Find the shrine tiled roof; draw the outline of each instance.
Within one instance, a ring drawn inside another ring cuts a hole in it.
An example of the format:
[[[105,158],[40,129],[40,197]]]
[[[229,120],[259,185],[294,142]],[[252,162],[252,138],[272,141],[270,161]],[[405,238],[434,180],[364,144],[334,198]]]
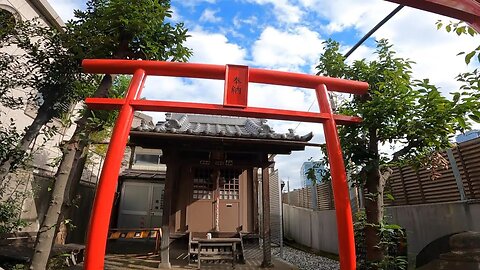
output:
[[[224,116],[202,115],[194,114],[166,113],[166,121],[160,121],[154,126],[146,122],[142,122],[140,126],[134,128],[131,130],[138,131],[164,133],[207,136],[222,137],[257,138],[299,141],[307,142],[314,136],[311,132],[302,136],[295,134],[293,129],[289,129],[288,133],[277,133],[267,124],[267,120],[263,119],[248,118]]]
[[[153,170],[143,170],[129,169],[125,169],[120,175],[120,177],[125,178],[132,178],[153,179],[164,179],[166,176],[165,171]]]

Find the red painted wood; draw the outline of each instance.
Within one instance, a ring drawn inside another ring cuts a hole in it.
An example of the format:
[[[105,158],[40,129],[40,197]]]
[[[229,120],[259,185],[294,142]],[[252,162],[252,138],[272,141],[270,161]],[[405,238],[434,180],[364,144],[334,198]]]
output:
[[[85,102],[87,105],[89,109],[96,110],[117,110],[121,108],[124,103],[125,105],[125,99],[115,98],[86,98]]]
[[[239,107],[243,108],[247,107],[248,91],[248,83],[249,79],[248,66],[230,65],[226,65],[225,85],[224,90],[224,106],[233,107]]]
[[[91,215],[86,247],[85,269],[92,270],[97,270],[104,269],[104,259],[107,239],[110,219],[112,207],[120,169],[132,123],[134,114],[134,109],[128,102],[139,96],[144,84],[146,76],[144,70],[137,70],[133,77],[127,93],[126,102],[122,106],[115,124],[110,142],[102,169],[102,172],[99,180]]]
[[[295,121],[302,121],[307,122],[322,123],[327,119],[329,119],[329,115],[322,113],[285,110],[266,108],[248,107],[244,109],[224,107],[222,105],[198,103],[167,101],[137,100],[129,102],[137,111],[148,111],[171,112],[222,115],[273,119]],[[98,110],[102,109],[107,110],[119,109],[125,100],[121,99],[93,98],[87,98],[86,103],[89,108]],[[338,124],[352,124],[361,122],[361,118],[334,114],[333,117]]]
[[[108,59],[85,59],[82,63],[84,72],[102,74],[106,73],[115,74],[133,74],[136,69],[142,69],[146,71],[148,75],[167,76],[212,79],[223,80],[225,77],[225,66],[193,63],[164,62],[160,61],[130,60]],[[253,68],[249,68],[249,82],[254,83],[270,84],[315,89],[319,84],[324,84],[328,87],[329,91],[335,91],[356,94],[365,94],[368,89],[368,84],[364,82],[354,81],[328,77],[318,76],[296,73]]]
[[[328,160],[329,160],[333,191],[336,215],[338,237],[339,249],[340,269],[345,270],[356,270],[356,264],[355,246],[353,224],[348,185],[343,158],[342,151],[336,127],[336,122],[333,117],[331,108],[327,92],[325,85],[320,85],[316,90],[317,98],[319,103],[320,111],[331,116],[328,120],[325,121],[323,127],[325,136]]]

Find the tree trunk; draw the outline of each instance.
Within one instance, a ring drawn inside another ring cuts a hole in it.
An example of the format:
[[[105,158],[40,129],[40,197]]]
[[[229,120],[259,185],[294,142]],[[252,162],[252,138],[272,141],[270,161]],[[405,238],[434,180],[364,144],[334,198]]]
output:
[[[67,184],[66,181],[61,181],[62,176],[68,177],[70,172],[69,168],[63,168],[57,172],[57,178],[55,182],[51,200],[47,212],[37,235],[35,246],[35,250],[29,269],[36,270],[40,270],[47,269],[48,258],[49,258],[52,245],[57,226],[58,217],[61,211],[63,198]],[[64,161],[72,164],[74,157],[73,153],[77,150],[75,145],[71,144],[66,146],[64,153]]]
[[[384,257],[384,248],[380,247],[381,238],[379,232],[379,228],[380,224],[383,219],[383,190],[380,179],[380,175],[378,169],[372,168],[372,170],[367,173],[367,180],[366,184],[367,192],[365,199],[366,222],[365,229],[365,238],[367,261],[371,263],[374,263],[382,261]],[[377,269],[374,265],[370,269]]]
[[[373,128],[369,128],[369,138],[368,151],[374,158],[371,159],[370,164],[367,164],[368,169],[366,169],[366,183],[367,193],[365,197],[365,205],[366,217],[365,234],[366,254],[367,260],[369,263],[369,269],[378,269],[378,265],[377,263],[382,261],[384,257],[384,253],[385,249],[380,245],[381,239],[379,227],[383,219],[383,192],[384,186],[381,180],[380,169],[380,164],[378,142],[377,129]]]
[[[29,147],[32,142],[38,135],[43,126],[51,120],[53,116],[52,111],[49,109],[52,108],[52,104],[44,102],[40,107],[36,116],[31,125],[27,129],[24,135],[17,146],[18,150],[24,153],[28,151]],[[11,172],[12,168],[18,160],[15,159],[19,157],[16,157],[12,155],[2,162],[0,168],[0,186],[2,185],[7,175]]]
[[[68,234],[68,228],[64,221],[71,220],[72,216],[72,212],[74,208],[77,201],[76,194],[77,194],[78,186],[82,176],[83,171],[87,158],[89,145],[87,140],[78,138],[72,141],[79,141],[79,145],[78,149],[85,149],[82,151],[76,151],[74,160],[72,164],[70,173],[68,177],[66,190],[63,202],[62,210],[59,219],[59,230],[56,237],[55,244],[64,244]]]
[[[87,111],[82,118],[78,121],[74,134],[65,146],[68,151],[64,152],[61,162],[58,169],[52,196],[56,195],[55,200],[61,200],[54,205],[50,204],[47,214],[42,224],[41,228],[48,228],[48,230],[39,230],[37,237],[37,241],[35,245],[35,251],[32,260],[32,264],[30,269],[46,269],[44,268],[35,268],[38,266],[44,266],[47,264],[54,238],[56,226],[60,222],[59,218],[66,194],[71,194],[67,189],[75,189],[81,177],[73,177],[74,173],[70,177],[73,166],[78,164],[85,149],[88,144],[88,137],[92,131],[87,127],[88,119],[91,115],[91,111],[87,109]],[[100,85],[95,92],[94,97],[106,97],[112,85],[113,77],[105,74]],[[83,168],[74,168],[77,170],[83,171]],[[41,244],[38,239],[42,240]],[[49,219],[47,220],[47,215]]]

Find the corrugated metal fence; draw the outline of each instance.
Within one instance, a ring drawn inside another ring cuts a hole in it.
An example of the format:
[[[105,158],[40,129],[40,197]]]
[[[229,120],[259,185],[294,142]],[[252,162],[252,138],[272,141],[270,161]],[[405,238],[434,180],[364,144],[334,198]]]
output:
[[[417,170],[407,166],[395,168],[393,174],[388,181],[385,190],[385,194],[390,193],[395,200],[391,200],[385,197],[385,206],[421,204],[458,201],[464,199],[469,200],[480,199],[480,137],[460,144],[441,155],[449,161],[449,168],[439,170],[440,176],[436,179],[431,181],[430,172],[423,168]],[[308,187],[291,191],[289,194],[285,193],[282,198],[283,202],[295,206],[307,208],[314,208],[312,205],[315,200],[312,200],[313,189],[316,188],[317,206],[317,210],[325,210],[334,209],[332,189],[330,183],[323,183],[312,187]],[[454,177],[457,171],[458,178]],[[449,160],[449,151],[451,155]]]

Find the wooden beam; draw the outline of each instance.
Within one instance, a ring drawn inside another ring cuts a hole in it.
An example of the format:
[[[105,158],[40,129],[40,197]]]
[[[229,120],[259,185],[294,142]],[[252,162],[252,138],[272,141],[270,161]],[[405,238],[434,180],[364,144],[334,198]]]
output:
[[[169,256],[170,235],[171,227],[171,220],[175,218],[171,208],[172,206],[173,193],[174,181],[178,178],[179,172],[179,167],[178,163],[167,163],[167,168],[164,191],[163,204],[162,228],[161,251],[161,260],[159,268],[163,268],[170,269],[171,267]],[[172,159],[178,158],[177,152],[163,152],[172,157]]]
[[[267,162],[258,160],[255,160],[253,156],[250,160],[234,160],[236,159],[231,160],[234,164],[225,164],[226,161],[211,161],[207,159],[189,158],[188,154],[182,153],[182,157],[185,157],[180,160],[173,160],[167,157],[161,157],[159,161],[163,164],[166,164],[174,162],[178,162],[183,165],[190,166],[205,166],[213,168],[236,168],[240,169],[256,167],[261,167],[272,166],[273,162]]]
[[[250,170],[252,172],[252,176],[253,200],[253,230],[255,233],[259,233],[259,224],[258,205],[258,169],[259,168],[255,167]]]
[[[262,213],[263,219],[263,256],[262,267],[273,267],[271,256],[271,243],[270,220],[270,202],[269,179],[269,169],[270,168],[266,167],[262,169],[262,203],[263,209]]]
[[[215,146],[217,150],[220,146],[226,149],[233,148],[242,144],[242,148],[248,147],[259,150],[263,149],[266,147],[272,148],[273,150],[277,148],[282,151],[287,151],[304,150],[306,146],[319,147],[323,144],[310,143],[305,141],[297,140],[262,138],[232,137],[224,136],[213,136],[194,134],[172,133],[165,133],[149,131],[138,131],[132,130],[130,133],[130,143],[140,146],[142,146],[148,143],[157,145],[160,149],[162,144],[171,145],[171,143],[180,144],[194,143],[198,149],[198,147],[205,149]],[[198,143],[201,140],[202,144]]]
[[[131,149],[130,155],[128,168],[131,169],[132,169],[132,168],[134,161],[136,146],[130,146],[130,151]]]

